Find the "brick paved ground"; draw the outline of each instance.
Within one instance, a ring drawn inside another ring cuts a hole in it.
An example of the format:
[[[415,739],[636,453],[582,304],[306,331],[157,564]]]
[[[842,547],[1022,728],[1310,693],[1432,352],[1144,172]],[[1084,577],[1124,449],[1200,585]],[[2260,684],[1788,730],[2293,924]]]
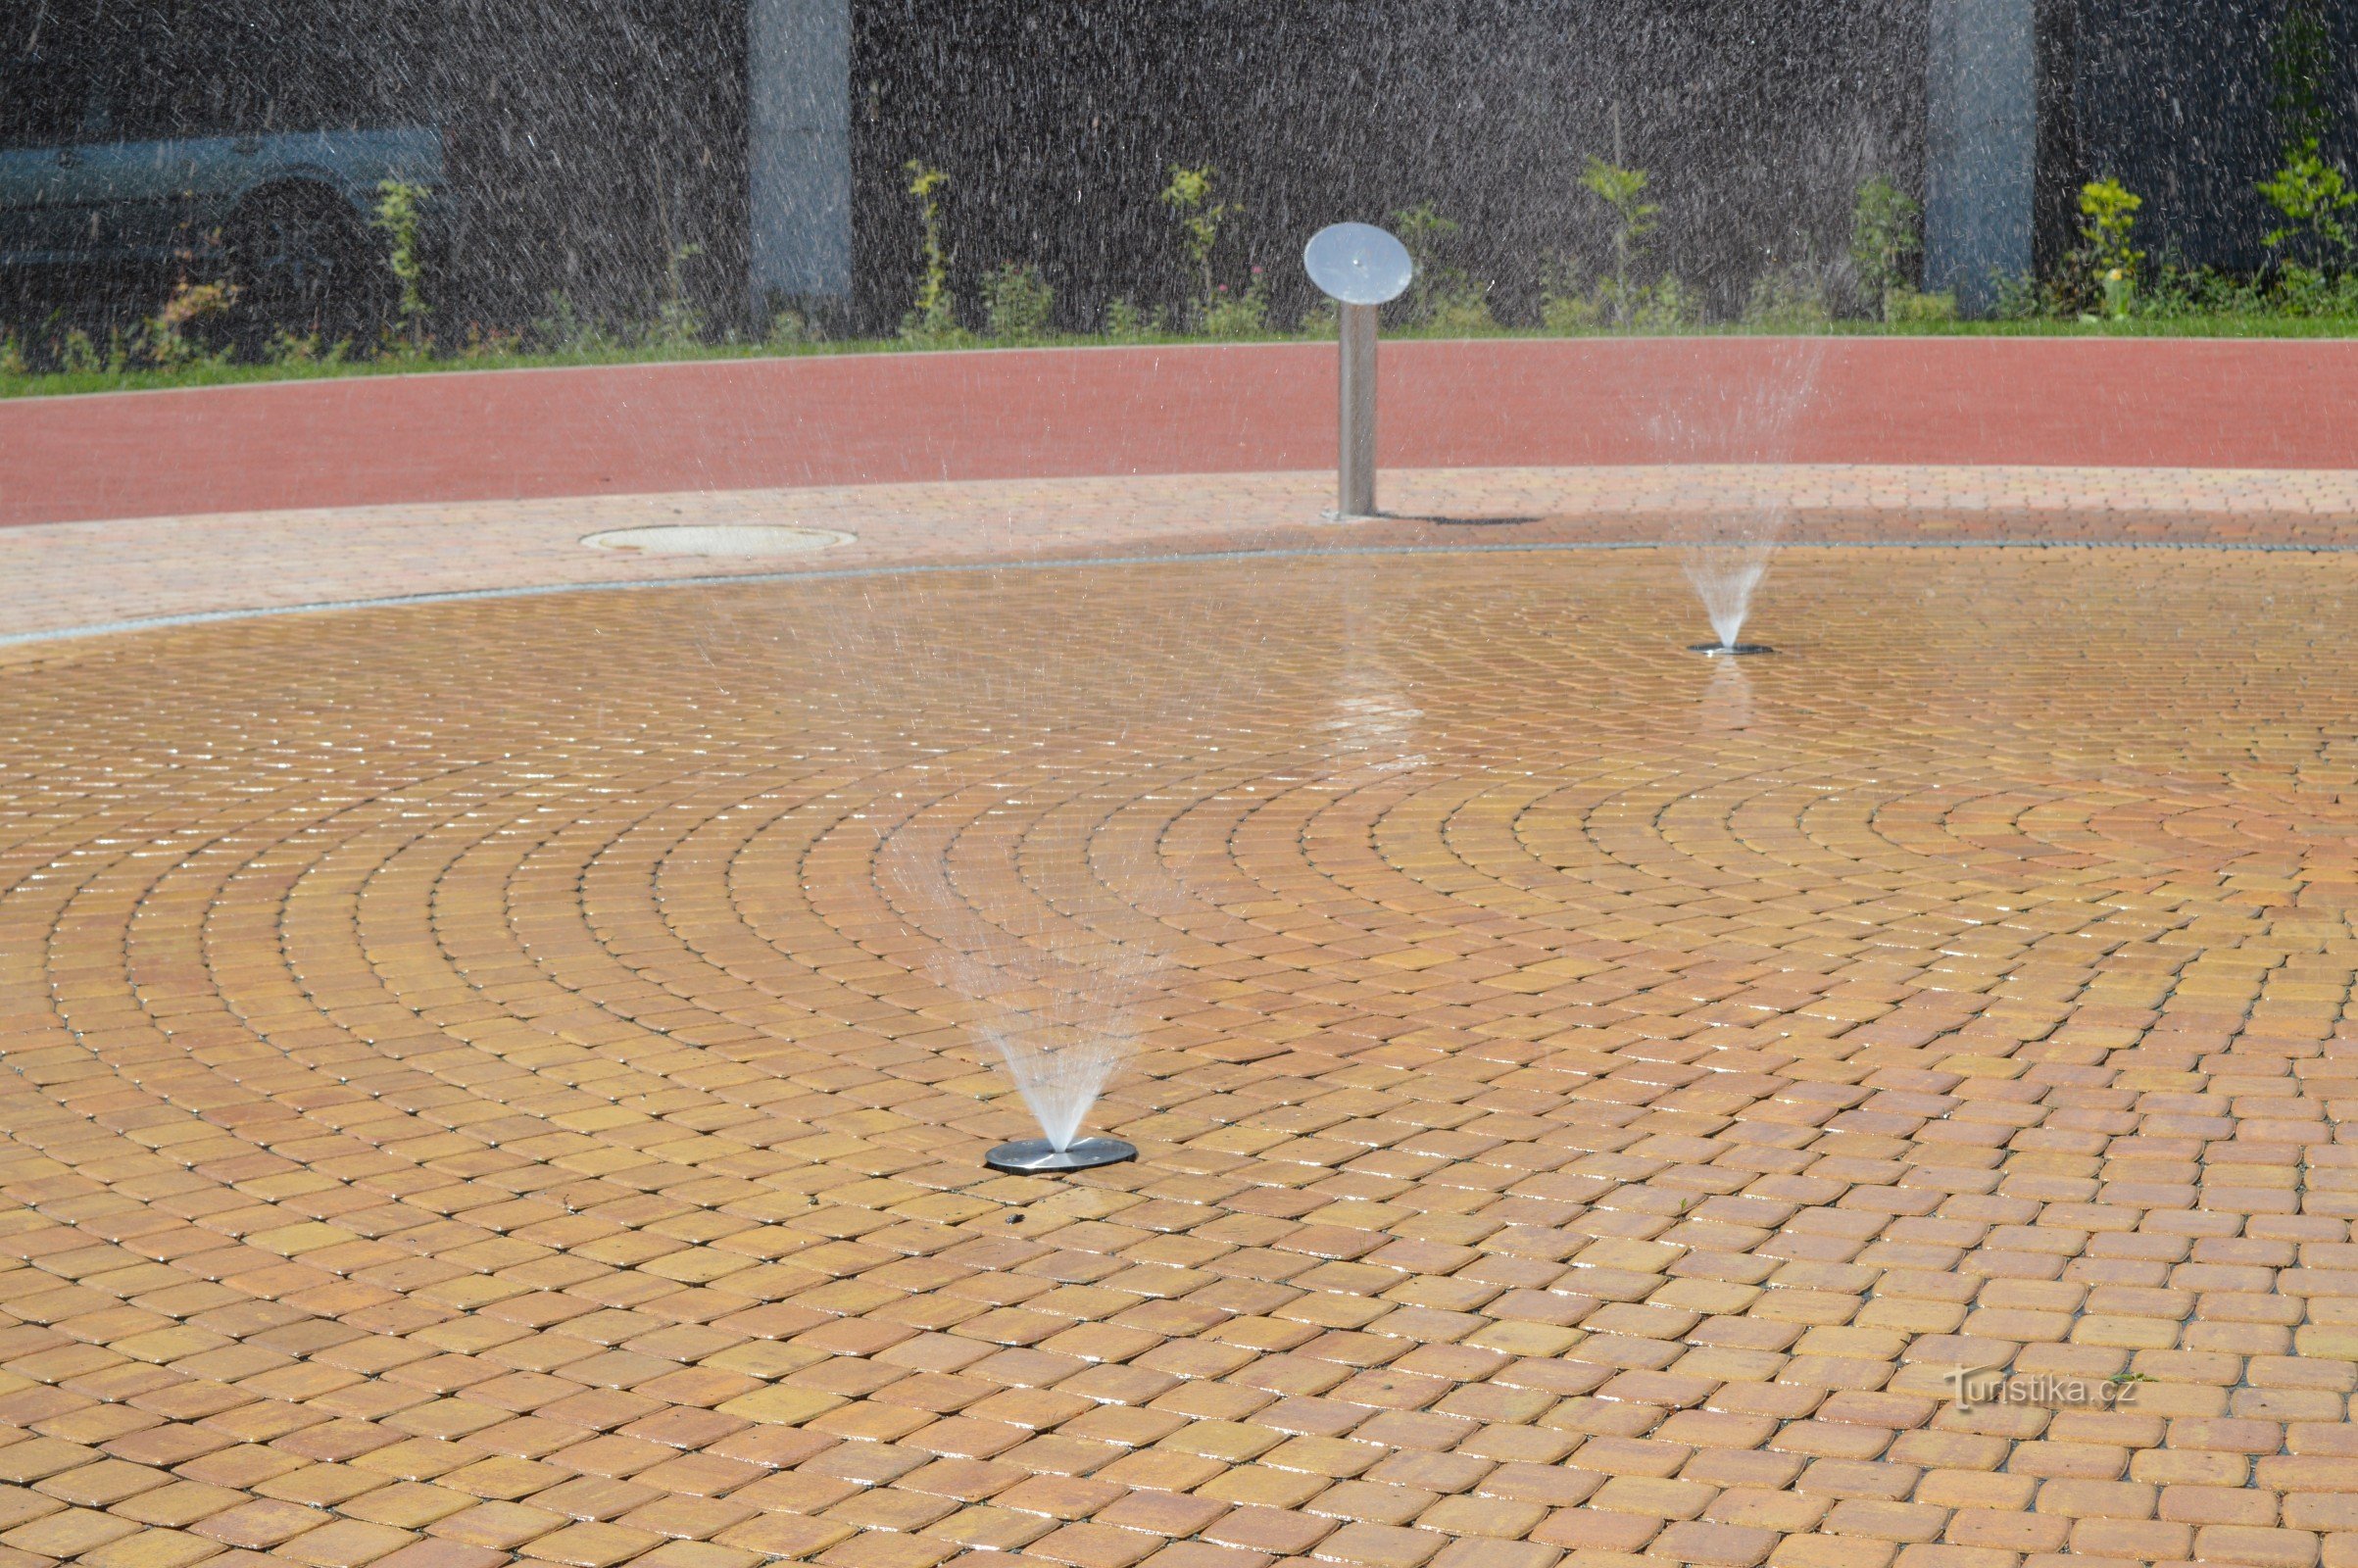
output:
[[[2358,1250],[2342,1124],[2357,1102],[2358,554],[1814,548],[1781,559],[1751,627],[1776,658],[1707,662],[1677,550],[1290,558],[732,584],[285,616],[18,646],[0,708],[0,1568],[312,1565],[925,1568],[1024,1558],[1087,1568],[1249,1568],[1290,1555],[1359,1565],[2018,1568],[2076,1559],[2358,1565]],[[1136,1049],[1092,1124],[1138,1142],[1142,1159],[1067,1182],[990,1175],[980,1153],[1026,1125],[990,1040],[1038,1022],[1076,969],[1128,1001],[1089,1017]],[[1241,528],[1031,492],[1020,516],[1066,508],[1054,550],[1170,549]],[[2210,503],[2173,537],[2347,544],[2343,503]],[[2028,527],[2039,508],[1959,506],[1825,508],[1793,527]],[[2104,1403],[1954,1401],[1960,1365],[2082,1384]],[[1544,525],[1678,533],[1701,514],[1640,495],[1619,518]],[[119,581],[75,613],[155,612],[167,588]],[[867,549],[967,544],[952,508]],[[2054,527],[2169,532],[2163,501]],[[290,533],[241,531],[291,575]]]

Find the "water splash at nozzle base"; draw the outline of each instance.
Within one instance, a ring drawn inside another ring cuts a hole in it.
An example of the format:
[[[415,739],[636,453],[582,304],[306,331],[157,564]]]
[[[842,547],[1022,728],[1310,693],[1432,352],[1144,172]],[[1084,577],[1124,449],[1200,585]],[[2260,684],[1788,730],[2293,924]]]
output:
[[[1076,1141],[1060,1152],[1045,1139],[1026,1139],[1004,1144],[990,1151],[984,1161],[993,1170],[1020,1174],[1050,1174],[1076,1171],[1135,1159],[1139,1151],[1132,1145],[1121,1140],[1092,1137]]]

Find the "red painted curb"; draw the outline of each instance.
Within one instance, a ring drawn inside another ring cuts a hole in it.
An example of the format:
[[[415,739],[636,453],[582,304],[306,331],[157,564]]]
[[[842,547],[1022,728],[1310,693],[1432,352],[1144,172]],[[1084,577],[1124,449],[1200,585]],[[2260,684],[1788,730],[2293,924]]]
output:
[[[1319,468],[1335,461],[1334,349],[1318,343],[880,355],[362,378],[0,402],[0,523],[398,502],[998,477]],[[1393,466],[1441,466],[1753,461],[2358,468],[2358,343],[2327,341],[1706,338],[1393,343],[1383,351],[1382,461]]]

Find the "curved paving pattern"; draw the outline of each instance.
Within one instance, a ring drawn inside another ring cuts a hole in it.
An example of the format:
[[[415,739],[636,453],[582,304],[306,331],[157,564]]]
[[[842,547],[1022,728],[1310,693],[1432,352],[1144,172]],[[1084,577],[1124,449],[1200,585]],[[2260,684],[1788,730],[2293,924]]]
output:
[[[1376,556],[730,585],[269,619],[24,648],[0,696],[9,790],[0,808],[0,1564],[482,1567],[502,1561],[735,1568],[785,1558],[862,1568],[1025,1558],[1088,1568],[1244,1568],[1289,1554],[1351,1564],[2011,1568],[2056,1556],[2279,1565],[2358,1562],[2349,1398],[2358,1381],[2358,1175],[2338,1152],[2358,1058],[2358,658],[2346,638],[2358,562],[2343,554],[1817,550],[1782,562],[1755,627],[1777,658],[1702,662],[1674,553]],[[1072,964],[1119,976],[1138,1054],[1096,1119],[1144,1157],[1065,1183],[989,1174],[979,1154],[1024,1122],[988,1045]],[[2005,1367],[2041,1397],[1958,1405],[1946,1373]]]

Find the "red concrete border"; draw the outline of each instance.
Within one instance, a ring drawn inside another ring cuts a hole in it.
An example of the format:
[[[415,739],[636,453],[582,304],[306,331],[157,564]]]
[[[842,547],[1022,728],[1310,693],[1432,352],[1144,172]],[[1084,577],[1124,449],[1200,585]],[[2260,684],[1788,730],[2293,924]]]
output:
[[[892,355],[378,377],[0,403],[0,523],[398,502],[961,478],[1317,468],[1334,461],[1333,349],[1283,344]],[[1384,350],[1384,462],[1428,466],[1748,461],[2358,468],[2358,343],[2313,341],[1726,338],[1395,343]]]

